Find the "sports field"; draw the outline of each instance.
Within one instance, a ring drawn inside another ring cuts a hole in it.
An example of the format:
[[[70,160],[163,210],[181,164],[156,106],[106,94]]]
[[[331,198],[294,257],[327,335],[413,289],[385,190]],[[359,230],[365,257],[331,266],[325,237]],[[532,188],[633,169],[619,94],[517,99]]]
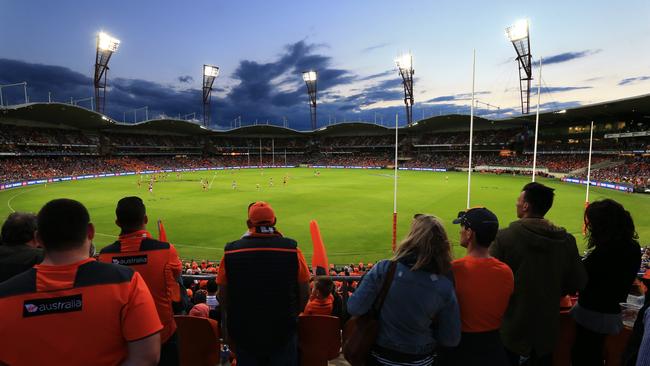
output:
[[[277,169],[252,169],[183,173],[179,178],[174,172],[154,183],[152,194],[148,192],[148,176],[143,176],[142,185],[138,187],[139,176],[102,178],[34,186],[0,192],[0,216],[4,217],[14,210],[36,212],[47,201],[54,198],[71,198],[81,201],[89,210],[97,232],[94,245],[100,248],[114,241],[119,230],[114,223],[114,210],[117,201],[123,196],[138,195],[145,201],[150,222],[148,229],[157,237],[155,222],[158,217],[164,221],[169,241],[174,242],[182,258],[204,258],[217,260],[222,256],[224,243],[239,238],[246,230],[246,215],[248,203],[258,200],[268,201],[274,208],[278,219],[277,227],[284,235],[295,238],[309,260],[312,251],[309,223],[313,218],[319,223],[330,261],[339,264],[363,261],[373,261],[390,256],[393,201],[393,176],[390,170],[360,170],[322,169],[317,177],[314,168]],[[462,256],[465,250],[458,246],[458,227],[450,222],[466,204],[467,173],[442,173],[401,171],[399,175],[398,200],[398,240],[406,235],[413,213],[427,213],[439,216],[445,223],[456,257]],[[502,228],[515,219],[515,202],[522,186],[530,181],[530,177],[484,174],[473,174],[472,179],[472,204],[485,206],[496,212]],[[547,218],[574,233],[581,248],[585,246],[581,231],[585,192],[583,186],[543,178],[539,181],[556,188],[556,200]],[[593,188],[590,199],[614,198],[632,212],[642,245],[650,243],[650,196]],[[202,190],[201,178],[210,183],[207,191]],[[283,183],[284,176],[288,177],[286,187]],[[234,180],[238,189],[231,188]]]

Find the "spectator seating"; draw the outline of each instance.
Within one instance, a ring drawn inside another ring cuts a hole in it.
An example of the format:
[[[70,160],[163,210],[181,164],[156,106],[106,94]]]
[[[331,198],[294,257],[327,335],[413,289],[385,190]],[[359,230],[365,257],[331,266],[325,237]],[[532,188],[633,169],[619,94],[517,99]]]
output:
[[[302,366],[327,366],[329,360],[335,359],[339,356],[342,342],[339,318],[331,316],[321,315],[301,315],[298,320],[299,346]]]
[[[218,324],[215,320],[206,318],[190,316],[175,316],[178,337],[181,366],[213,366],[218,364],[220,359],[220,333]]]

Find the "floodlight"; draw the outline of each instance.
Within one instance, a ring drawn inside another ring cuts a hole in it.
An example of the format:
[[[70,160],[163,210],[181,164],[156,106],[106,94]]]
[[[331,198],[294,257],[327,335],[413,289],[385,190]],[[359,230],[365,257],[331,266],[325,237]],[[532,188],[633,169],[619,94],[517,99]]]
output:
[[[514,41],[522,39],[528,37],[528,20],[523,19],[516,22],[510,27],[506,28],[506,33],[510,40],[510,41]]]
[[[530,44],[529,24],[528,20],[524,19],[516,22],[511,26],[506,29],[506,33],[514,48],[517,54],[516,60],[518,64],[520,80],[520,93],[522,114],[528,114],[530,109],[530,88],[532,77],[532,58]]]
[[[412,54],[411,56],[410,52],[399,57],[395,60],[396,65],[399,69],[410,70],[412,67]]]
[[[312,82],[317,80],[317,75],[316,71],[305,71],[307,72],[303,72],[302,77],[303,75],[303,80],[306,82]]]
[[[208,127],[210,122],[211,113],[210,112],[210,106],[212,86],[215,80],[219,74],[219,67],[212,65],[203,64],[203,69],[203,122],[204,126]]]
[[[413,84],[413,77],[414,73],[412,57],[412,53],[406,53],[395,59],[395,63],[402,78],[404,91],[404,100],[406,111],[407,123],[410,127],[413,121],[412,112],[412,107],[414,103]]]
[[[109,69],[108,67],[108,63],[113,53],[117,51],[117,50],[121,41],[103,32],[99,32],[97,35],[96,46],[96,55],[94,81],[95,97],[96,110],[100,114],[104,112],[106,94],[107,74]]]
[[[120,42],[119,40],[101,31],[98,35],[97,47],[101,50],[104,51],[116,52],[119,46]]]
[[[212,77],[216,78],[219,74],[219,67],[210,65],[204,65],[204,76]]]
[[[317,98],[316,94],[317,92],[317,72],[313,70],[309,70],[302,73],[302,77],[306,84],[309,98],[310,106],[311,124],[312,130],[316,130],[317,126],[317,114],[316,116]]]

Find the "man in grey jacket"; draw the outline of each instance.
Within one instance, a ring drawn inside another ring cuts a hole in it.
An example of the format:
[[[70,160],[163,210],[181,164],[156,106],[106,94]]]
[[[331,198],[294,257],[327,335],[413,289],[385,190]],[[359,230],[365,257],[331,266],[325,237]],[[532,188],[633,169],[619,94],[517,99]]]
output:
[[[525,185],[516,203],[518,220],[511,223],[508,228],[500,230],[490,249],[490,254],[510,266],[514,274],[515,286],[501,329],[502,340],[509,354],[513,365],[551,365],[553,351],[559,331],[559,301],[562,296],[576,292],[584,287],[588,278],[577,249],[575,238],[563,228],[556,226],[544,217],[553,204],[554,190],[539,183],[534,182]]]

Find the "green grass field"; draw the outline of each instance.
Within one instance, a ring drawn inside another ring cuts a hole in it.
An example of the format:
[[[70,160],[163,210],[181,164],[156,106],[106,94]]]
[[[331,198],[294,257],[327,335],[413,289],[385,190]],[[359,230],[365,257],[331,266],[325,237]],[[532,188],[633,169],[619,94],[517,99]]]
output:
[[[249,203],[258,200],[268,201],[275,209],[278,220],[277,227],[285,235],[296,239],[309,260],[312,250],[308,221],[314,219],[318,221],[331,263],[339,264],[362,261],[373,261],[390,256],[393,201],[393,187],[392,170],[359,170],[321,169],[321,176],[315,177],[313,169],[274,169],[184,173],[179,180],[174,173],[155,184],[153,194],[148,193],[146,180],[139,189],[136,176],[104,178],[34,186],[0,192],[0,216],[4,217],[14,210],[35,212],[50,199],[66,197],[80,200],[89,210],[98,235],[93,242],[100,248],[114,241],[119,231],[114,222],[114,207],[121,197],[135,195],[143,197],[151,223],[148,228],[156,236],[155,219],[163,219],[169,240],[176,245],[182,258],[220,259],[225,243],[238,238],[246,231],[246,210]],[[437,215],[443,220],[454,248],[455,257],[463,256],[464,249],[458,246],[458,227],[450,222],[465,205],[467,176],[463,173],[404,172],[399,172],[398,205],[398,240],[406,235],[413,213],[427,213]],[[522,187],[530,178],[474,173],[472,181],[472,205],[483,205],[495,211],[503,228],[515,219],[515,201]],[[581,231],[585,187],[547,179],[539,180],[557,189],[555,203],[548,215],[549,219],[564,227],[576,236],[579,246],[585,248]],[[650,243],[650,196],[594,188],[591,192],[591,201],[607,197],[619,201],[632,213],[642,245]],[[200,178],[214,180],[209,191],[202,191]],[[286,187],[282,183],[284,174],[290,177]],[[237,182],[238,190],[230,188],[233,180]],[[269,179],[273,177],[274,187],[270,186]]]

